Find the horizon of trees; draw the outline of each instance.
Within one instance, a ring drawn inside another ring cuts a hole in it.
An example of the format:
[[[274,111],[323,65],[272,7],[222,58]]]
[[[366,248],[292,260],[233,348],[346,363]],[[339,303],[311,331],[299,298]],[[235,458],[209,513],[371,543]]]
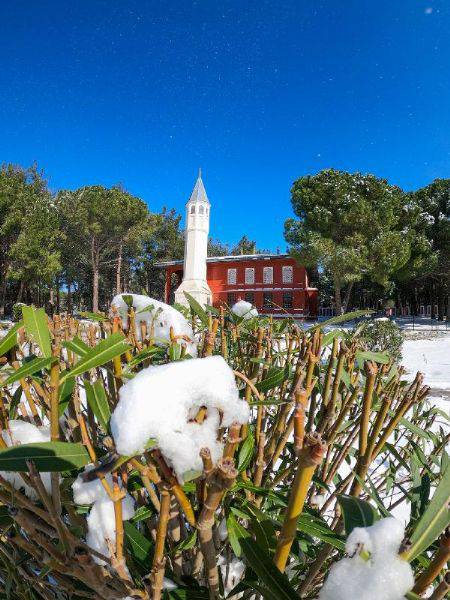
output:
[[[5,163],[0,168],[0,317],[11,312],[14,303],[23,302],[46,306],[49,311],[98,310],[107,308],[113,295],[125,291],[142,292],[162,300],[164,288],[164,271],[156,266],[158,261],[182,259],[184,251],[184,233],[181,229],[181,216],[173,209],[163,208],[161,212],[153,213],[144,201],[119,186],[106,187],[94,185],[50,193],[43,174],[36,165],[26,168]],[[322,304],[335,306],[337,313],[354,305],[378,307],[388,299],[400,306],[409,305],[415,313],[420,303],[436,304],[439,318],[450,314],[450,179],[439,179],[414,192],[406,192],[378,177],[330,169],[296,179],[291,190],[293,210],[297,217],[285,221],[285,236],[293,255],[306,266],[317,270]],[[212,256],[249,254],[263,252],[244,234],[235,246],[209,239],[208,254]]]
[[[91,310],[95,312],[108,307],[113,295],[125,291],[141,292],[160,299],[164,297],[165,271],[155,266],[158,261],[182,259],[184,252],[184,233],[181,229],[181,216],[173,209],[164,208],[158,213],[152,212],[144,201],[117,185],[110,188],[98,185],[84,186],[74,190],[60,190],[55,193],[50,193],[43,173],[34,165],[26,168],[4,163],[0,168],[0,317],[12,313],[13,304],[24,302],[46,307],[49,312],[65,310]],[[257,253],[256,243],[244,235],[235,246],[211,239],[208,250],[210,255]]]
[[[405,192],[400,187],[391,185],[384,179],[370,174],[352,173],[330,169],[312,175],[304,176],[295,181],[291,190],[292,207],[297,218],[287,219],[285,223],[285,238],[291,246],[291,251],[305,266],[318,266],[320,272],[321,300],[334,306],[337,313],[344,312],[352,305],[379,307],[380,301],[394,302],[401,308],[407,304],[415,315],[421,302],[433,306],[432,315],[441,319],[450,317],[450,179],[436,179],[430,184],[413,192]]]

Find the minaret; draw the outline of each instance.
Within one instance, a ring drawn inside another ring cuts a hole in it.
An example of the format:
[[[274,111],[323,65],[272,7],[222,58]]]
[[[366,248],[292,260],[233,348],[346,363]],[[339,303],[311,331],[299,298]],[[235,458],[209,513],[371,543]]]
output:
[[[184,292],[189,292],[202,306],[211,303],[212,294],[207,281],[207,266],[206,262],[208,241],[210,210],[210,205],[201,176],[201,170],[199,170],[198,177],[191,195],[186,205],[185,245],[183,279],[181,284],[175,292],[175,301],[184,305],[188,304]]]

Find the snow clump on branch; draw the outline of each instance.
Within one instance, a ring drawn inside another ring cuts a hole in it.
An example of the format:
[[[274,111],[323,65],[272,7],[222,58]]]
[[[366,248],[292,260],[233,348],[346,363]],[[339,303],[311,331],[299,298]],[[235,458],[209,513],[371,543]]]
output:
[[[170,333],[170,329],[173,328],[173,335],[178,336],[178,343],[186,346],[187,353],[196,358],[197,354],[197,346],[194,334],[191,325],[181,313],[169,305],[152,298],[143,295],[131,294],[119,294],[114,297],[110,306],[115,308],[122,319],[124,327],[128,328],[128,306],[123,297],[129,296],[132,300],[132,306],[135,312],[136,330],[135,332],[138,339],[141,338],[140,322],[144,321],[147,326],[148,335],[152,328],[156,344],[163,342],[171,342]]]
[[[258,316],[258,312],[256,308],[252,306],[252,304],[243,300],[240,300],[234,304],[231,309],[234,314],[244,319],[250,319]]]
[[[38,427],[36,425],[20,420],[10,420],[8,424],[8,429],[1,432],[3,439],[8,447],[31,443],[50,442],[50,430],[48,426]],[[38,500],[38,495],[34,488],[25,483],[19,472],[7,472],[1,471],[0,476],[10,483],[16,490],[23,490],[26,496],[32,500]],[[42,481],[47,493],[51,494],[51,474],[47,472],[41,472],[40,474]]]
[[[91,481],[84,481],[81,473],[72,485],[73,494],[75,503],[81,505],[93,505],[91,510],[87,518],[88,532],[86,537],[86,541],[89,546],[106,557],[111,556],[108,544],[108,541],[114,549],[116,540],[116,530],[114,504],[98,478]],[[122,519],[126,520],[130,519],[135,515],[134,500],[127,492],[125,496],[122,500]],[[106,564],[98,556],[93,556],[94,561],[101,566]],[[112,477],[109,473],[105,478],[111,489],[113,485]],[[93,467],[93,465],[87,466],[84,472],[90,471]]]
[[[354,598],[360,600],[404,600],[404,596],[414,586],[414,577],[410,564],[400,558],[398,552],[405,533],[403,524],[395,518],[389,517],[380,520],[370,527],[353,529],[346,542],[346,552],[351,556],[342,559],[331,567],[329,575],[320,593],[319,600],[347,600]],[[370,553],[370,558],[366,560],[360,556],[362,551]]]
[[[143,452],[150,439],[154,439],[163,456],[173,468],[179,480],[184,481],[184,474],[190,471],[202,471],[201,448],[209,448],[214,464],[222,456],[223,444],[216,439],[219,427],[228,427],[234,423],[246,423],[249,417],[248,403],[240,399],[233,372],[221,355],[198,359],[190,359],[144,369],[120,389],[118,403],[111,418],[110,424],[117,451],[122,455],[134,455]],[[206,417],[201,424],[194,420],[201,407],[207,408]]]

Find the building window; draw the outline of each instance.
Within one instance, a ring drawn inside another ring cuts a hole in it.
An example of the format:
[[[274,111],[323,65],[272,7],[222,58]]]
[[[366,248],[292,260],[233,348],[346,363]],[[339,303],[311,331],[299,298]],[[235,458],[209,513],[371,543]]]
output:
[[[230,285],[234,285],[236,284],[237,276],[237,269],[235,268],[229,268],[227,272],[227,283]]]
[[[255,282],[255,269],[253,268],[246,268],[245,271],[245,284],[254,284]]]
[[[199,214],[202,215],[204,214],[204,206],[202,205],[200,205],[199,210]]]
[[[293,266],[283,266],[282,269],[282,282],[285,283],[292,283],[293,281]]]
[[[272,284],[273,282],[273,267],[264,267],[263,270],[263,283],[266,284]]]
[[[227,302],[229,306],[233,306],[236,302],[236,294],[234,293],[228,293],[227,296]]]
[[[245,295],[245,301],[253,305],[254,305],[254,303],[255,297],[253,292],[246,292]]]
[[[289,291],[290,292],[283,292],[283,308],[288,309],[292,309],[293,307],[293,293]]]
[[[195,214],[195,205],[191,205],[190,212],[190,214]]]
[[[270,292],[263,292],[263,307],[266,308],[272,308],[273,302],[273,294]]]

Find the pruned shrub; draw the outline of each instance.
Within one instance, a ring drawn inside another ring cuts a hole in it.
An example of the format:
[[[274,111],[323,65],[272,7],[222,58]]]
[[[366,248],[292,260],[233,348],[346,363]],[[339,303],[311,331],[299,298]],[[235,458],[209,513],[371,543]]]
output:
[[[400,328],[394,321],[387,318],[379,318],[364,323],[358,331],[358,335],[362,344],[367,350],[371,351],[382,352],[387,351],[391,357],[396,360],[400,360],[401,356],[401,350],[403,342],[403,336]]]
[[[446,528],[450,521],[450,472],[445,448],[449,428],[442,412],[429,405],[421,374],[408,384],[401,369],[384,352],[368,351],[360,336],[335,330],[324,333],[325,324],[303,331],[292,320],[244,319],[212,307],[203,308],[191,298],[190,319],[150,300],[133,297],[123,304],[117,300],[111,315],[91,314],[81,322],[71,317],[49,319],[42,309],[24,308],[23,317],[0,341],[0,584],[13,599],[67,600],[71,598],[169,600],[190,599],[211,600],[259,597],[280,600],[289,598],[399,600],[418,597],[431,585],[439,592],[442,568],[450,554]],[[403,508],[404,524],[390,517]]]

